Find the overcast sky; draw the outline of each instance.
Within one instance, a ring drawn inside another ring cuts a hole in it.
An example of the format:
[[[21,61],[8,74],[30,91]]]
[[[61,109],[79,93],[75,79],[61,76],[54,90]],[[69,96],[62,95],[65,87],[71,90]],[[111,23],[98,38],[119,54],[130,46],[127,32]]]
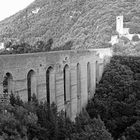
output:
[[[0,21],[14,14],[20,10],[24,9],[24,8],[30,4],[30,3],[34,1],[35,0],[0,0]]]

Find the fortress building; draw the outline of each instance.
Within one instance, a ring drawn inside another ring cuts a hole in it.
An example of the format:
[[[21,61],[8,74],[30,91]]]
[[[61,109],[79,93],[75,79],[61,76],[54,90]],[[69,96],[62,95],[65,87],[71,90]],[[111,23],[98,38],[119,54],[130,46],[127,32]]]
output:
[[[125,34],[124,33],[123,22],[123,16],[117,16],[116,19],[116,31],[121,35]]]
[[[0,50],[5,49],[4,43],[2,42],[0,42]]]
[[[131,41],[134,35],[138,35],[139,39],[140,37],[140,35],[138,34],[130,34],[129,32],[129,28],[124,28],[123,17],[123,15],[119,15],[121,16],[117,16],[116,19],[116,30],[118,34],[118,35],[111,36],[111,39],[109,43],[111,43],[113,45],[119,42],[119,38],[124,37],[128,38],[130,41]]]

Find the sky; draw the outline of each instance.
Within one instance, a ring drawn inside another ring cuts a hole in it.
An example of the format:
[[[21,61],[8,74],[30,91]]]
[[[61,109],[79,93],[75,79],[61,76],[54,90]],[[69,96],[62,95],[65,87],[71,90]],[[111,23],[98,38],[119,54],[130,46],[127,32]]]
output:
[[[35,0],[0,0],[0,21],[18,12],[18,11],[23,9],[27,6],[32,2]]]

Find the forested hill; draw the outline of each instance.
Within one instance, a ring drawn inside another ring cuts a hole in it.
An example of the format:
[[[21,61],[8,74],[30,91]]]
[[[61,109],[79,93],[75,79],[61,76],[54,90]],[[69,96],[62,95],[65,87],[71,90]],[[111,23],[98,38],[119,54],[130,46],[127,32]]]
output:
[[[116,16],[120,15],[120,14],[124,15],[125,27],[131,28],[131,32],[140,32],[140,0],[35,0],[33,3],[23,10],[12,16],[0,22],[0,41],[9,38],[23,40],[32,44],[39,40],[47,41],[48,39],[53,38],[53,46],[60,46],[64,44],[69,41],[73,41],[74,42],[73,46],[76,48],[87,48],[95,46],[100,47],[110,40],[111,35],[116,34],[115,29],[115,24]]]

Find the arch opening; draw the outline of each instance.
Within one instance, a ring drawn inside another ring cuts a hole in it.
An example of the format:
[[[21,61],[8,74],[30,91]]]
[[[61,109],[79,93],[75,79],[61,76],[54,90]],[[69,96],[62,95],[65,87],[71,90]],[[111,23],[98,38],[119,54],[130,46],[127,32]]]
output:
[[[51,66],[47,69],[46,74],[46,84],[47,98],[47,103],[50,104],[55,101],[55,82],[54,71],[52,67]]]
[[[81,109],[81,70],[79,62],[77,65],[77,113],[80,113]]]
[[[69,66],[67,65],[66,64],[63,70],[64,78],[64,100],[65,112],[65,116],[70,118],[71,114],[71,102],[70,87],[70,77]]]
[[[8,72],[8,73],[5,74],[3,82],[3,93],[8,93],[9,94],[13,93],[13,78],[12,74]]]
[[[31,101],[31,99],[34,93],[36,96],[36,76],[34,71],[32,70],[30,70],[27,75],[27,87],[28,97],[28,101]]]
[[[90,63],[88,61],[87,66],[87,86],[88,96],[88,100],[90,98],[91,94],[91,72]]]
[[[99,79],[98,81],[99,77],[99,68],[98,61],[96,61],[96,67],[95,65],[96,69],[96,75],[95,73],[96,77],[96,84],[97,86]]]

